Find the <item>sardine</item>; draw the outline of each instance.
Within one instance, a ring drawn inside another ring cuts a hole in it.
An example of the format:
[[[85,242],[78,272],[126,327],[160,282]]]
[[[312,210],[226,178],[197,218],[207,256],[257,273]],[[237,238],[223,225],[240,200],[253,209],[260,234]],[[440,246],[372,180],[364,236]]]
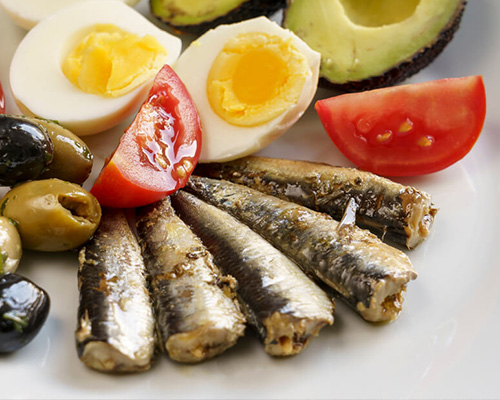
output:
[[[333,301],[312,280],[308,278],[298,266],[268,242],[229,214],[183,191],[179,191],[171,198],[174,208],[200,238],[214,256],[216,264],[226,273],[235,277],[238,283],[238,296],[248,320],[255,329],[264,344],[264,348],[267,353],[274,356],[287,356],[297,354],[305,348],[312,337],[316,336],[322,327],[333,324]]]
[[[78,283],[80,294],[80,300],[78,312],[78,326],[75,334],[78,354],[82,362],[90,368],[106,372],[131,372],[149,369],[153,359],[155,347],[155,330],[154,317],[148,289],[145,268],[139,246],[130,228],[124,211],[119,209],[103,209],[101,222],[93,238],[80,252],[79,259]]]
[[[356,223],[361,227],[368,228],[384,240],[405,246],[410,249],[414,248],[429,235],[437,211],[429,194],[413,187],[403,185],[371,173],[353,168],[337,167],[321,163],[251,156],[225,163],[199,164],[195,172],[196,174],[219,179],[224,179],[251,187],[258,190],[308,207],[326,213],[339,221],[350,199],[354,198],[358,206]]]
[[[398,316],[402,308],[403,296],[408,282],[417,276],[407,255],[399,250],[384,243],[374,235],[346,221],[339,223],[326,214],[314,211],[306,207],[289,202],[244,186],[221,180],[192,176],[188,182],[187,188],[193,193],[204,200],[230,213],[265,238],[293,260],[310,276],[323,282],[361,314],[364,319],[375,322],[393,320]]]
[[[181,362],[199,362],[218,355],[235,344],[244,333],[245,327],[245,319],[235,299],[235,289],[236,283],[232,277],[224,276],[214,264],[212,256],[201,242],[175,214],[167,197],[163,201],[139,209],[136,224],[139,241],[150,278],[150,286],[156,311],[157,328],[162,346],[171,359]]]

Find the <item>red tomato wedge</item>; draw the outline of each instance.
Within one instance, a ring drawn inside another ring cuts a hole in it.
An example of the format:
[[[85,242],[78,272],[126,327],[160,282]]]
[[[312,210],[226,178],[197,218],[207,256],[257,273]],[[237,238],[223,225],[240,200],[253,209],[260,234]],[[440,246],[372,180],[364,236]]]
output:
[[[0,82],[0,114],[4,114],[5,112],[5,100],[3,90]]]
[[[460,78],[452,78],[380,89],[358,93],[341,95],[316,102],[315,108],[326,131],[337,147],[346,157],[360,168],[380,175],[393,176],[411,176],[432,173],[446,168],[464,157],[471,149],[480,135],[486,115],[486,98],[484,84],[481,76],[469,76]]]
[[[135,118],[122,137],[117,148],[106,162],[91,191],[103,206],[126,208],[137,207],[155,202],[172,193],[185,185],[198,160],[201,149],[201,124],[197,110],[185,86],[174,71],[167,64],[159,72],[155,78],[147,100],[143,104]]]

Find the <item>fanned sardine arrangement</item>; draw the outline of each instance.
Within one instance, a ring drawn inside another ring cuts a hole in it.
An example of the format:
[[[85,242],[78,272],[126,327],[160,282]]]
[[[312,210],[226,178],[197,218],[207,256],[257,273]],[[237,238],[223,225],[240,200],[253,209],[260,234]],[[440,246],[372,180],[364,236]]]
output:
[[[76,335],[78,354],[86,366],[106,372],[128,372],[148,369],[153,359],[155,343],[173,360],[186,363],[200,362],[218,355],[233,346],[244,333],[246,322],[255,330],[268,354],[274,356],[289,356],[301,352],[321,329],[334,321],[334,298],[341,298],[369,322],[386,322],[395,320],[401,312],[407,284],[418,277],[407,255],[361,226],[368,226],[383,238],[412,249],[427,237],[437,211],[427,193],[362,171],[309,162],[284,160],[252,156],[225,163],[199,165],[196,172],[206,176],[192,175],[185,188],[153,204],[137,208],[134,233],[123,210],[104,209],[101,224],[95,235],[80,252],[79,286],[80,302]]]
[[[384,243],[368,231],[360,229],[352,223],[339,223],[326,214],[317,212],[303,206],[268,195],[248,187],[222,180],[193,176],[188,183],[188,189],[204,200],[230,213],[261,235],[297,263],[310,276],[324,283],[355,309],[368,321],[377,322],[394,320],[401,310],[406,284],[417,276],[408,257],[401,251]]]
[[[259,334],[267,353],[276,356],[284,356],[296,354],[304,349],[312,337],[316,336],[322,327],[333,323],[333,301],[311,280],[307,277],[297,265],[263,238],[241,223],[229,214],[183,191],[179,191],[172,199],[172,203],[179,214],[192,228],[212,253],[217,264],[224,272],[235,277],[238,283],[238,296],[249,321]]]
[[[78,278],[80,297],[76,335],[77,348],[80,359],[88,367],[105,372],[133,372],[150,369],[155,347],[155,326],[152,305],[147,287],[145,267],[138,244],[123,210],[104,208],[100,224],[93,238],[80,252]]]
[[[238,338],[243,335],[245,328],[245,319],[235,302],[234,278],[222,275],[214,263],[212,257],[200,240],[175,214],[167,197],[162,201],[138,210],[138,217],[136,223],[139,241],[150,278],[150,285],[155,307],[158,331],[162,348],[167,352],[170,358],[180,362],[200,362],[219,354],[235,344]]]
[[[357,204],[356,222],[362,227],[368,228],[384,239],[406,247],[410,249],[414,248],[427,237],[432,226],[437,209],[433,205],[430,195],[416,188],[400,184],[374,174],[353,168],[337,167],[322,163],[271,158],[265,157],[250,156],[224,163],[199,164],[195,173],[212,178],[224,179],[251,187],[258,190],[308,207],[328,214],[337,220],[341,219],[350,199],[354,199]]]

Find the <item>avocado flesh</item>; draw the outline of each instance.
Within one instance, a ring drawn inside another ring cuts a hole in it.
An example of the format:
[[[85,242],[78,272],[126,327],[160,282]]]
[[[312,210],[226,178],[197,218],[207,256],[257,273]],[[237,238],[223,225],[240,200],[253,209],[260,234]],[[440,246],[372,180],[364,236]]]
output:
[[[285,6],[287,0],[220,0],[216,1],[212,0],[150,0],[150,7],[153,15],[161,21],[182,32],[197,34],[202,33],[220,24],[238,22],[247,19],[263,15],[268,16],[277,11]]]
[[[427,65],[441,52],[452,37],[459,24],[466,1],[461,0],[291,0],[286,11],[283,23],[285,27],[293,31],[314,49],[322,53],[321,76],[331,86],[350,91],[366,90],[393,84],[405,79]]]

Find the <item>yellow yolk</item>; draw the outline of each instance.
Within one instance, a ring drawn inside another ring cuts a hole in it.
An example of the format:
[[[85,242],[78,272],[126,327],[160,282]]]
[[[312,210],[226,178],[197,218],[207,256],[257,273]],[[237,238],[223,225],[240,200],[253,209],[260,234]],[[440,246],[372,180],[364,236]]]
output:
[[[125,31],[111,24],[98,24],[93,27],[92,31],[81,40],[70,52],[63,62],[62,71],[70,81],[84,92],[109,97],[119,97],[131,91],[155,76],[164,63],[166,51],[152,35],[146,35],[142,37]]]
[[[306,58],[294,48],[290,40],[284,40],[277,36],[254,32],[240,35],[228,41],[213,63],[208,76],[207,85],[207,95],[211,106],[216,114],[230,124],[249,127],[261,125],[277,117],[290,107],[297,103],[301,94],[304,84],[311,73]]]

